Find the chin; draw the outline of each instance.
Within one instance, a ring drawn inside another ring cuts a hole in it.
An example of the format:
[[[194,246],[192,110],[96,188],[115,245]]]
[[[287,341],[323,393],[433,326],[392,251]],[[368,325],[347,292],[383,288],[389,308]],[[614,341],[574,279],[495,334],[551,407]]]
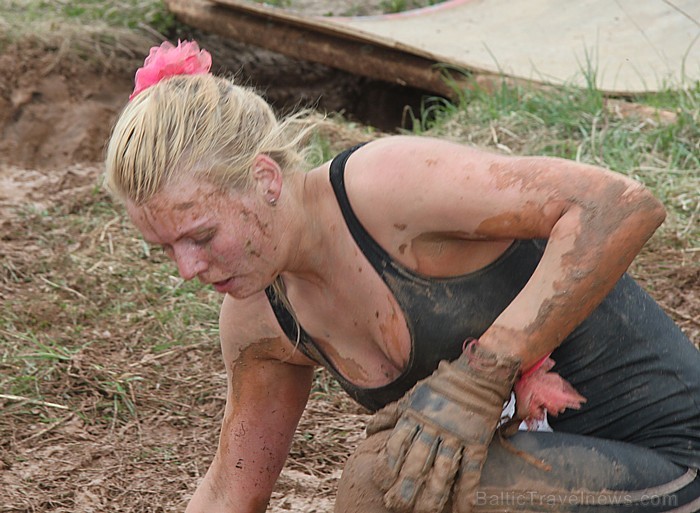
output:
[[[230,289],[225,291],[226,294],[236,299],[240,300],[244,300],[249,298],[265,290],[252,287],[244,287],[230,287]]]
[[[244,300],[251,296],[248,294],[243,294],[239,291],[230,291],[225,293],[226,295],[230,296],[235,299],[240,300]]]

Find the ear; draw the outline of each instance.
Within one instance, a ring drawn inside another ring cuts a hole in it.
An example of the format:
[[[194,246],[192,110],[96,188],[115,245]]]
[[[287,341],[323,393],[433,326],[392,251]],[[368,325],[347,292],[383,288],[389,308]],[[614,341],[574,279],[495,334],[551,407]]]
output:
[[[265,154],[258,154],[253,161],[252,172],[256,191],[263,196],[265,202],[275,206],[282,191],[282,170],[278,163],[272,158]]]

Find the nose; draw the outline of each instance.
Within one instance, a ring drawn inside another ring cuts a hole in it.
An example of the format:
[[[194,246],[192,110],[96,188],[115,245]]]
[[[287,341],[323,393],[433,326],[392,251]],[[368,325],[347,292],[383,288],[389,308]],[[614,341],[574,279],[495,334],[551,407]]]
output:
[[[208,264],[202,253],[202,250],[193,245],[177,245],[173,247],[173,258],[178,268],[178,272],[183,279],[187,281],[191,280],[196,277],[208,268]]]

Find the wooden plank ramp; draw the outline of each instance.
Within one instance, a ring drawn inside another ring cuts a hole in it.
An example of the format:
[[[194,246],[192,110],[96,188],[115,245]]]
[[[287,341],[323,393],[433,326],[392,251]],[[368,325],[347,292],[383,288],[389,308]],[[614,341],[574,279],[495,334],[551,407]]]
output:
[[[286,10],[242,0],[166,0],[167,7],[187,24],[293,57],[319,63],[368,77],[411,86],[450,97],[454,91],[445,81],[445,69],[461,70],[451,77],[459,82],[469,75],[484,84],[503,77],[541,84],[570,84],[586,87],[592,83],[607,94],[620,95],[659,91],[667,87],[687,87],[700,79],[700,0],[452,0],[430,7],[393,15],[358,17],[311,17]]]

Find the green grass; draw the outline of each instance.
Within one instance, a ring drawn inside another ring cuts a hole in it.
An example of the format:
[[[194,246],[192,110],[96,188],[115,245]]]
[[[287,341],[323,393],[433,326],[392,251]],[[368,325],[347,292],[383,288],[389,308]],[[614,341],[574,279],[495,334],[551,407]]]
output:
[[[145,25],[162,33],[166,33],[174,26],[174,16],[167,11],[163,2],[155,0],[121,0],[106,2],[102,0],[9,0],[4,3],[3,11],[14,18],[17,22],[30,25],[38,22],[42,22],[48,19],[70,21],[82,24],[104,23],[108,26],[135,29]]]
[[[380,5],[385,13],[396,13],[419,8],[435,5],[441,3],[446,0],[382,0]]]
[[[13,271],[0,273],[0,290],[11,290],[12,294],[3,302],[0,326],[0,389],[2,393],[65,406],[75,412],[87,412],[85,422],[117,425],[137,415],[139,404],[144,405],[150,387],[162,388],[167,401],[168,391],[184,386],[168,373],[161,375],[164,361],[187,353],[191,347],[206,345],[218,351],[218,311],[220,296],[196,283],[183,282],[177,275],[175,267],[159,252],[144,252],[144,246],[120,207],[113,205],[103,192],[93,191],[70,205],[59,205],[42,212],[26,212],[12,225],[23,248],[29,243],[33,248],[31,258],[19,251],[11,253],[4,266]],[[50,410],[30,401],[23,405],[20,400],[7,414]]]
[[[562,157],[602,166],[635,178],[646,184],[671,211],[664,233],[671,242],[694,248],[700,246],[700,118],[700,83],[683,90],[670,90],[628,99],[651,108],[646,111],[621,115],[619,110],[631,103],[608,99],[588,81],[590,86],[584,88],[564,87],[547,89],[514,85],[504,81],[490,91],[477,86],[456,90],[456,101],[450,101],[440,98],[427,98],[419,111],[410,115],[408,132],[444,137],[491,148],[504,153]],[[656,112],[653,108],[662,108],[664,112]]]
[[[25,45],[29,42],[51,49],[57,49],[86,60],[93,59],[102,63],[115,56],[131,58],[141,55],[154,41],[163,39],[176,32],[181,27],[161,0],[118,0],[107,2],[100,0],[6,0],[0,4],[0,51],[11,44],[19,42]]]
[[[254,0],[256,3],[268,5],[275,7],[282,8],[288,8],[293,5],[292,0]]]

